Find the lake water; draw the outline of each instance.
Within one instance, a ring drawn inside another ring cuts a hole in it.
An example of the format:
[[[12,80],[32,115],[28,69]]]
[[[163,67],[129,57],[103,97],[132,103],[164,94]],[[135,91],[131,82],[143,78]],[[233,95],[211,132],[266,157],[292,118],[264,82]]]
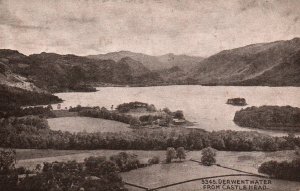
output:
[[[214,86],[197,86],[199,85],[187,86],[167,86],[145,87],[99,87],[97,92],[87,93],[80,93],[76,92],[70,93],[61,93],[55,94],[65,101],[61,104],[62,108],[71,106],[75,106],[79,104],[82,106],[97,106],[111,108],[112,105],[116,106],[122,103],[134,101],[147,102],[145,103],[153,104],[158,108],[162,108],[167,107],[172,110],[182,110],[187,120],[191,121],[196,123],[194,127],[204,129],[209,131],[226,130],[252,130],[237,126],[233,121],[234,115],[236,111],[249,106],[276,105],[282,106],[289,105],[295,107],[300,107],[300,88],[294,87],[246,87]],[[226,102],[228,98],[233,98],[235,97],[241,97],[246,99],[248,105],[243,107],[237,106],[227,105]],[[259,132],[279,136],[286,134],[282,132],[268,131],[259,130]]]

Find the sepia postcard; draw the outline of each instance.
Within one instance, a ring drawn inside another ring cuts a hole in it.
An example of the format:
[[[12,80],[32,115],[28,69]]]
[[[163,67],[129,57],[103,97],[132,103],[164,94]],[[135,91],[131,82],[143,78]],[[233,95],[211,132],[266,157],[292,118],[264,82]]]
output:
[[[0,191],[296,191],[300,191],[300,0],[0,0]]]

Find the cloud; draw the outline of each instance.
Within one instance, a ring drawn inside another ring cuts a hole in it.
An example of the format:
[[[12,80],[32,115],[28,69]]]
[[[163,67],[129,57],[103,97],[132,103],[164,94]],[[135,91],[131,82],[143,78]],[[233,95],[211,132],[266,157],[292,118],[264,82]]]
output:
[[[97,18],[95,17],[87,17],[84,16],[80,17],[64,17],[63,19],[67,21],[67,22],[74,23],[86,24],[93,23],[97,22]]]
[[[7,1],[0,1],[0,25],[8,26],[21,29],[30,29],[37,30],[48,29],[48,27],[47,27],[32,25],[25,24],[22,20],[15,15],[9,10],[8,5],[6,2]]]
[[[125,50],[140,52],[156,55],[169,53],[208,56],[224,49],[228,49],[255,43],[270,41],[290,39],[296,36],[300,36],[299,13],[298,9],[300,5],[300,0],[232,0],[228,1],[220,0],[104,0],[66,0],[62,1],[56,0],[0,0],[0,48],[6,48],[17,49],[27,54],[49,51],[65,54],[70,53],[83,55]]]

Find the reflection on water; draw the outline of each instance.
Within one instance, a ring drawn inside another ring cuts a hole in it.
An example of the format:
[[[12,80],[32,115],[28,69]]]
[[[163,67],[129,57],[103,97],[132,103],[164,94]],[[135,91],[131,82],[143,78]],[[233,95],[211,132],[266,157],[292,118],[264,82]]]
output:
[[[279,106],[290,105],[296,107],[300,107],[300,103],[299,99],[300,95],[300,88],[294,87],[250,87],[206,86],[168,86],[146,87],[104,87],[96,88],[100,91],[89,93],[61,93],[55,94],[66,101],[61,104],[63,108],[71,106],[75,106],[79,104],[83,106],[103,106],[109,108],[113,105],[115,106],[124,102],[137,101],[145,102],[153,104],[160,108],[168,107],[172,110],[183,110],[187,119],[193,122],[197,122],[196,125],[197,128],[202,128],[209,131],[224,130],[251,130],[246,128],[242,128],[236,125],[233,121],[234,113],[239,109],[251,106],[272,105],[281,105]],[[248,105],[243,107],[229,105],[225,104],[228,98],[233,98],[236,97],[241,97],[246,99]],[[273,135],[283,135],[284,133],[269,131],[259,131],[261,132]]]

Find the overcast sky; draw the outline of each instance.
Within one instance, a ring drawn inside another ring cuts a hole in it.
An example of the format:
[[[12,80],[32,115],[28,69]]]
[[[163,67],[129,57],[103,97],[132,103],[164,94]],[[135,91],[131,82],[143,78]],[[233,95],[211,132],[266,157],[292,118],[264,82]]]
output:
[[[0,48],[16,49],[25,54],[39,53],[44,51],[65,54],[71,53],[81,55],[104,53],[115,51],[126,50],[154,55],[159,55],[169,53],[206,56],[213,54],[225,49],[229,49],[255,43],[291,39],[295,37],[300,37],[300,0],[166,0],[34,0],[0,0]]]

